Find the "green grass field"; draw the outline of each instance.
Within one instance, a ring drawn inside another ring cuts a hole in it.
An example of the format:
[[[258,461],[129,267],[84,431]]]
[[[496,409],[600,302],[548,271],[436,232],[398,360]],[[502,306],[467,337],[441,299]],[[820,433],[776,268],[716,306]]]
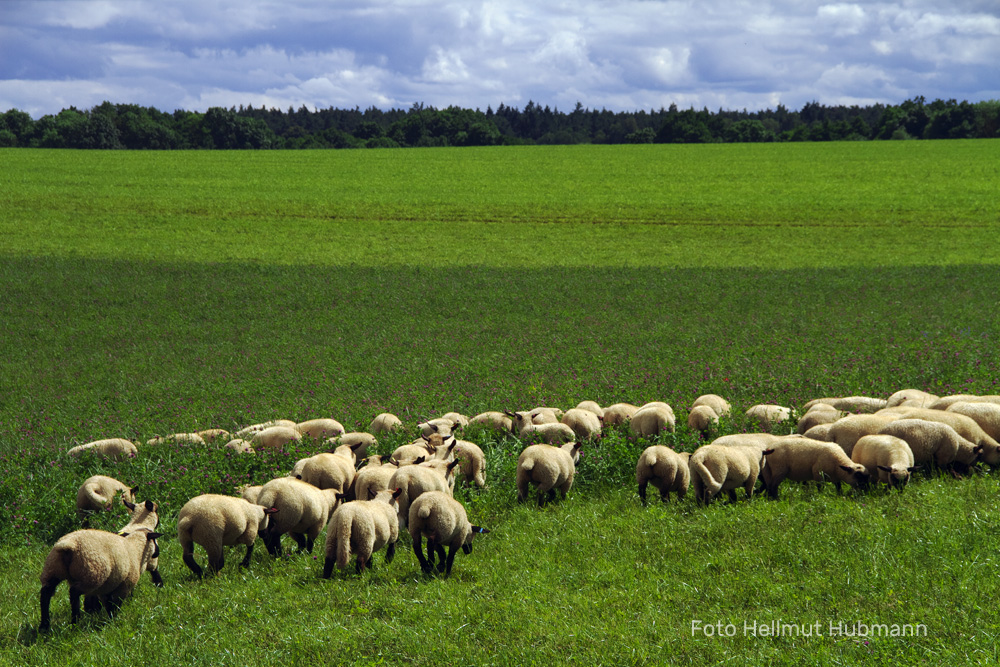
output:
[[[54,597],[52,636],[38,637],[38,574],[51,542],[76,526],[72,505],[81,480],[98,472],[132,482],[161,504],[162,529],[175,536],[176,511],[189,497],[283,474],[309,449],[239,459],[192,448],[148,449],[123,464],[68,460],[64,450],[102,436],[135,438],[282,418],[333,417],[361,431],[378,411],[393,411],[409,424],[444,412],[574,405],[581,400],[672,403],[681,424],[694,397],[719,392],[739,411],[758,401],[797,405],[820,395],[886,395],[910,386],[938,393],[1000,393],[1000,211],[995,141],[700,146],[649,146],[230,153],[0,151],[0,470],[0,664],[135,663],[268,664],[291,660],[326,663],[615,664],[929,664],[995,662],[1000,616],[996,611],[997,483],[991,474],[963,480],[920,476],[904,492],[838,496],[831,489],[783,489],[783,500],[697,507],[691,498],[676,506],[640,506],[634,490],[634,463],[643,445],[614,437],[585,453],[570,498],[542,510],[514,502],[517,442],[475,436],[487,453],[489,490],[459,492],[473,519],[492,529],[446,580],[424,578],[405,538],[395,562],[370,574],[321,581],[322,553],[272,560],[259,545],[250,572],[237,571],[235,551],[221,576],[196,583],[188,574],[175,539],[163,538],[163,590],[144,580],[117,619],[89,618],[70,629],[65,584]],[[926,637],[829,637],[829,623],[925,624]],[[824,637],[759,637],[743,631],[752,623],[822,624]],[[737,626],[734,638],[692,633],[692,621]],[[692,451],[699,438],[681,426],[668,443]],[[736,433],[748,426],[738,416],[719,430]]]

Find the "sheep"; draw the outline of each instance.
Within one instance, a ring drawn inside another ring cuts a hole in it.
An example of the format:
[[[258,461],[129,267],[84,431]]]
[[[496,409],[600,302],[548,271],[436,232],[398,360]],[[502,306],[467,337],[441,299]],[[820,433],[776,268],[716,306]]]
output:
[[[233,439],[231,434],[227,430],[216,428],[211,429],[207,429],[196,432],[196,435],[200,436],[207,444],[212,444],[225,443]]]
[[[887,400],[864,396],[852,396],[848,397],[830,397],[814,399],[806,403],[803,407],[807,411],[817,404],[825,404],[843,412],[862,413],[872,413],[887,407]]]
[[[667,431],[673,432],[675,428],[675,417],[671,409],[666,404],[654,405],[647,404],[635,412],[628,424],[632,438],[651,438]]]
[[[373,566],[372,555],[383,547],[387,548],[385,559],[386,564],[391,563],[394,557],[399,527],[396,504],[402,489],[386,490],[371,494],[367,499],[343,504],[332,515],[327,529],[323,578],[330,578],[335,564],[341,570],[346,569],[352,552],[356,557],[356,571],[360,574],[367,567]]]
[[[246,545],[246,553],[239,567],[249,567],[257,534],[267,528],[269,517],[280,510],[272,507],[267,508],[244,499],[215,494],[203,494],[188,500],[180,509],[177,520],[178,539],[183,551],[183,561],[198,578],[203,577],[203,570],[194,559],[193,544],[200,544],[207,553],[209,569],[215,574],[224,567],[224,546]]]
[[[666,410],[670,415],[673,420],[675,416],[672,407],[668,403],[660,401],[652,401],[638,407],[640,408],[637,409],[641,410],[645,408],[658,408]]]
[[[471,441],[457,440],[452,451],[454,458],[460,462],[459,469],[462,475],[464,483],[469,484],[474,483],[480,488],[485,488],[485,455],[481,448]]]
[[[705,394],[696,398],[692,405],[692,409],[701,406],[706,406],[712,409],[715,414],[719,417],[728,416],[731,411],[731,407],[730,403],[720,396],[715,394]]]
[[[969,417],[974,420],[985,433],[995,440],[1000,440],[1000,404],[989,402],[963,402],[952,403],[946,411],[960,414]]]
[[[519,502],[524,502],[528,495],[530,485],[534,485],[538,492],[538,505],[541,506],[555,498],[557,488],[564,499],[572,486],[575,475],[575,466],[579,459],[581,443],[571,442],[558,447],[546,444],[531,445],[522,451],[517,461],[516,482]]]
[[[890,408],[899,406],[916,407],[928,407],[938,400],[939,396],[917,389],[907,389],[894,392],[887,400],[885,408]]]
[[[856,443],[852,453],[852,460],[864,466],[871,477],[877,474],[880,481],[891,487],[895,486],[901,489],[909,480],[911,472],[917,469],[914,464],[914,455],[908,444],[903,440],[894,436],[884,435],[868,435],[861,438]]]
[[[257,504],[257,499],[263,487],[262,485],[242,485],[236,488],[236,492],[240,494],[240,497],[253,504]]]
[[[638,493],[643,505],[647,504],[646,494],[647,486],[650,482],[658,489],[662,500],[669,501],[669,492],[674,492],[679,500],[684,498],[690,485],[689,453],[679,453],[670,448],[660,445],[655,445],[646,448],[640,455],[636,467],[636,480],[638,487]]]
[[[944,423],[952,427],[959,435],[977,445],[981,445],[980,460],[993,467],[1000,465],[1000,443],[984,431],[975,420],[970,417],[951,411],[934,410],[922,408],[897,408],[895,413],[901,417],[923,419],[929,421]]]
[[[927,407],[931,409],[947,410],[952,405],[959,402],[972,403],[987,403],[1000,404],[1000,395],[986,395],[958,394],[940,398]]]
[[[840,494],[842,482],[855,487],[866,487],[870,477],[864,466],[851,460],[837,443],[817,441],[804,436],[784,436],[776,440],[765,454],[766,464],[761,475],[769,496],[778,499],[778,487],[783,480],[788,479],[799,482],[816,481],[832,481]]]
[[[74,447],[67,451],[67,455],[71,457],[75,458],[86,452],[91,452],[98,457],[111,460],[120,460],[126,458],[132,458],[138,455],[138,450],[134,442],[121,438],[111,438],[91,442]]]
[[[283,426],[291,428],[295,428],[296,422],[285,419],[277,419],[248,426],[231,435],[235,438],[245,439],[251,437],[255,434],[274,426]]]
[[[401,431],[405,428],[402,422],[396,415],[389,413],[380,413],[371,422],[367,430],[370,433],[377,435],[384,433],[391,433]]]
[[[431,491],[423,494],[412,504],[409,511],[408,526],[414,551],[423,572],[430,574],[433,570],[435,550],[438,555],[438,572],[444,572],[446,578],[450,575],[455,555],[460,547],[466,555],[471,553],[473,539],[476,534],[488,534],[490,530],[470,524],[464,507],[460,502],[442,492]],[[427,539],[427,557],[423,555],[422,540],[425,535]],[[444,546],[450,547],[446,557],[444,551]]]
[[[488,411],[477,415],[470,419],[469,424],[474,426],[476,425],[506,433],[511,431],[511,419],[502,412],[494,411]]]
[[[451,436],[444,438],[440,435],[435,433],[428,437],[424,437],[411,443],[398,447],[392,454],[390,459],[399,465],[407,465],[415,463],[419,459],[427,460],[431,458],[450,459],[457,440]]]
[[[459,424],[458,428],[465,428],[469,423],[469,419],[466,415],[456,412],[448,412],[440,417],[439,419],[450,420]]]
[[[165,444],[201,445],[202,446],[206,445],[205,439],[197,433],[176,433],[165,436],[158,436],[148,440],[146,443],[147,446],[155,446]]]
[[[271,426],[253,434],[250,440],[251,445],[255,450],[280,448],[290,443],[299,443],[302,439],[302,434],[293,426]]]
[[[159,523],[158,510],[158,505],[150,500],[141,503],[133,503],[122,499],[123,503],[130,515],[130,522],[117,532],[121,535],[141,529],[152,530],[156,529]],[[158,569],[158,551],[150,558],[146,568],[154,585],[158,587],[163,587],[163,581]],[[85,608],[88,603],[85,599]]]
[[[354,448],[355,454],[358,459],[366,458],[368,449],[377,446],[378,442],[376,438],[373,434],[365,432],[348,432],[336,437],[328,439],[324,444],[330,451],[334,451],[339,447],[345,445]]]
[[[578,409],[588,410],[596,415],[603,421],[604,417],[604,410],[597,402],[590,400],[583,400],[575,407]]]
[[[746,411],[745,415],[750,421],[758,423],[763,430],[770,431],[779,423],[789,420],[792,416],[792,410],[787,407],[770,404],[759,404],[753,406]]]
[[[918,419],[904,419],[893,420],[880,430],[878,434],[895,436],[907,442],[913,454],[915,465],[934,464],[941,468],[950,467],[953,473],[964,472],[976,461],[982,448],[962,437],[950,425]]]
[[[320,418],[299,423],[295,425],[296,430],[304,437],[308,437],[318,441],[323,440],[342,435],[345,433],[345,428],[341,423],[331,418]]]
[[[824,403],[814,403],[807,411],[797,422],[796,433],[803,434],[813,427],[822,424],[831,424],[844,416],[844,413],[831,405]]]
[[[229,440],[223,447],[224,449],[233,451],[234,453],[241,454],[255,454],[255,450],[249,442],[243,439],[238,438]]]
[[[354,482],[353,497],[360,499],[366,499],[372,491],[376,492],[388,489],[390,480],[399,467],[388,459],[384,460],[380,455],[374,455],[367,458],[366,464],[357,471]]]
[[[638,410],[637,406],[627,403],[616,403],[604,409],[604,422],[605,426],[617,426],[627,424]]]
[[[362,446],[358,444],[353,447],[343,445],[337,448],[334,453],[321,453],[298,461],[290,476],[295,477],[320,489],[335,489],[339,493],[347,493],[352,485],[356,472],[355,466],[356,458],[354,451]]]
[[[403,490],[397,500],[399,522],[402,527],[407,526],[409,508],[412,502],[422,494],[431,491],[443,491],[451,496],[454,485],[454,472],[459,463],[458,461],[447,462],[442,460],[431,460],[420,464],[400,467],[390,479],[389,488]]]
[[[341,499],[336,489],[321,490],[312,485],[297,479],[285,477],[271,480],[265,484],[258,495],[256,504],[269,508],[277,508],[279,511],[271,517],[267,528],[261,534],[268,551],[274,556],[281,556],[283,552],[280,539],[283,534],[290,533],[301,551],[311,552],[317,535],[328,522],[330,516]]]
[[[45,559],[40,577],[40,616],[39,631],[46,632],[50,630],[50,603],[58,584],[64,580],[68,582],[72,624],[77,623],[80,613],[80,595],[101,603],[111,617],[116,614],[124,598],[128,596],[137,584],[150,559],[159,554],[156,539],[162,535],[144,528],[124,535],[93,529],[82,529],[63,536],[53,546]],[[89,605],[84,606],[87,611],[93,611]]]
[[[830,424],[818,424],[810,428],[802,434],[803,436],[814,440],[825,441],[831,441],[830,436],[830,431],[833,425],[832,423]]]
[[[134,495],[139,487],[130,487],[111,477],[100,475],[95,475],[85,480],[78,490],[76,501],[76,509],[78,517],[86,528],[91,514],[104,511],[111,511],[114,497],[120,492],[124,501],[134,502]]]
[[[706,504],[714,497],[723,491],[727,491],[731,502],[736,501],[736,493],[735,489],[742,486],[745,490],[747,499],[752,498],[754,487],[764,463],[764,454],[755,449],[746,447],[729,447],[724,445],[710,444],[698,448],[690,457],[689,462],[690,475],[696,498],[699,503]]]
[[[557,422],[534,423],[532,413],[524,411],[514,413],[508,412],[504,413],[512,420],[511,432],[523,439],[539,439],[550,444],[561,444],[574,441],[576,435],[572,428],[564,424]]]
[[[688,417],[687,423],[689,430],[705,433],[714,425],[718,423],[719,416],[712,407],[705,405],[693,406]]]
[[[575,435],[575,439],[579,441],[588,440],[594,440],[600,438],[602,429],[602,420],[597,414],[589,410],[578,408],[572,408],[564,413],[561,422],[571,428]]]
[[[443,437],[447,437],[451,435],[456,431],[462,428],[461,421],[454,419],[437,418],[418,424],[418,427],[423,437],[428,437],[433,434],[438,434]]]
[[[830,442],[834,442],[841,447],[849,458],[852,454],[853,448],[858,439],[864,436],[877,433],[890,422],[899,419],[899,415],[879,413],[877,414],[849,415],[838,420],[831,425],[828,434]]]
[[[556,408],[541,406],[543,407],[537,407],[529,411],[532,422],[539,425],[549,423],[559,423],[564,414],[563,410]]]

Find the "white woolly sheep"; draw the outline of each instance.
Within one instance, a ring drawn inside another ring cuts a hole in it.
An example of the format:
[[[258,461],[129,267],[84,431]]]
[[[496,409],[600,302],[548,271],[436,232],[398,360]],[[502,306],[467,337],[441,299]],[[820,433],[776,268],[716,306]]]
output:
[[[111,617],[116,614],[124,598],[128,596],[137,584],[150,559],[159,553],[155,539],[162,534],[142,529],[123,535],[100,530],[84,529],[65,534],[53,546],[45,559],[41,575],[40,607],[41,617],[38,631],[48,631],[50,627],[50,603],[59,583],[64,580],[68,582],[72,624],[79,620],[81,595],[102,604]],[[86,604],[85,608],[88,612],[97,610]]]
[[[355,476],[353,496],[358,499],[367,499],[371,492],[378,492],[389,488],[389,482],[399,467],[388,459],[384,460],[382,456],[372,455],[366,459],[366,463],[357,472]]]
[[[700,405],[692,407],[688,417],[687,423],[689,430],[705,433],[714,425],[718,424],[719,416],[711,406],[707,405]]]
[[[889,486],[902,488],[909,481],[911,472],[916,470],[913,453],[907,442],[893,435],[867,435],[858,440],[852,452],[852,460],[864,466],[871,477],[878,476],[879,480]]]
[[[504,413],[512,420],[511,431],[521,439],[531,440],[538,439],[550,444],[561,444],[573,441],[576,437],[573,429],[566,425],[558,422],[535,423],[531,412],[520,411],[515,413],[508,412]]]
[[[730,447],[723,445],[709,444],[698,448],[690,457],[689,462],[690,475],[696,498],[699,503],[706,504],[723,491],[727,492],[731,502],[736,502],[736,488],[743,487],[748,501],[753,495],[754,487],[764,463],[763,454],[758,450],[747,447]]]
[[[825,404],[843,412],[862,413],[873,413],[888,406],[886,405],[888,400],[864,396],[850,396],[848,397],[830,397],[814,399],[806,403],[803,408],[807,411],[819,404]]]
[[[196,435],[200,436],[207,444],[218,444],[225,443],[233,439],[231,434],[227,430],[216,428],[211,429],[207,429],[196,432]]]
[[[183,561],[198,578],[202,577],[203,571],[194,558],[193,544],[201,545],[207,553],[209,569],[215,574],[224,567],[224,546],[246,545],[246,553],[239,567],[249,567],[257,534],[267,528],[269,517],[280,510],[251,503],[244,499],[215,494],[203,494],[187,501],[180,509],[177,520],[178,539],[183,551]]]
[[[326,524],[341,498],[336,489],[319,489],[312,485],[297,479],[285,477],[271,480],[265,484],[258,495],[257,503],[267,508],[275,508],[279,511],[271,516],[266,530],[260,533],[269,552],[274,556],[281,556],[283,552],[280,539],[283,534],[290,533],[301,551],[311,552],[317,536]]]
[[[291,443],[299,443],[302,439],[301,433],[293,426],[272,426],[260,431],[254,433],[250,440],[251,446],[256,450],[281,448]]]
[[[899,406],[920,407],[928,407],[941,397],[918,389],[905,389],[893,393],[888,399],[885,407],[890,408]]]
[[[564,411],[558,408],[540,406],[528,411],[530,413],[532,422],[536,424],[558,423],[564,415]]]
[[[878,433],[889,423],[901,417],[896,414],[877,413],[879,414],[848,415],[832,423],[828,432],[829,441],[834,442],[841,447],[849,458],[852,454],[854,445],[861,437]]]
[[[479,426],[506,433],[511,431],[511,419],[502,412],[496,411],[488,411],[477,415],[470,419],[469,424],[473,426]]]
[[[121,535],[133,532],[140,529],[155,530],[159,524],[158,505],[152,501],[147,500],[142,503],[133,503],[123,499],[122,502],[129,513],[130,517],[129,523],[117,532]],[[156,553],[150,557],[146,568],[154,585],[158,587],[163,587],[163,581],[158,569],[158,548]],[[85,607],[88,601],[85,600]]]
[[[518,459],[516,475],[516,482],[519,502],[524,502],[527,498],[531,484],[536,487],[538,494],[538,505],[541,506],[555,498],[556,490],[565,498],[573,484],[581,443],[570,442],[558,447],[546,444],[538,444],[529,446],[521,452]]]
[[[291,428],[295,428],[296,422],[285,419],[277,419],[248,426],[241,429],[232,435],[233,438],[245,439],[250,438],[255,434],[274,426],[283,426]]]
[[[326,536],[323,578],[330,578],[335,564],[341,571],[347,567],[352,553],[356,556],[356,570],[359,574],[374,564],[371,556],[383,547],[387,547],[385,563],[390,564],[394,558],[399,526],[396,503],[401,489],[391,490],[386,489],[373,494],[365,499],[344,504],[338,507],[331,517]]]
[[[712,409],[715,414],[719,417],[723,417],[729,415],[731,411],[731,407],[730,403],[720,396],[715,394],[706,394],[698,397],[692,404],[692,409],[699,406],[706,406]]]
[[[466,415],[456,412],[448,412],[440,417],[441,419],[450,420],[459,424],[459,428],[464,428],[468,425],[470,420]]]
[[[778,424],[789,420],[792,416],[792,412],[791,408],[772,404],[759,404],[753,406],[746,411],[745,415],[751,422],[755,422],[759,424],[761,429],[765,431],[771,431]]]
[[[985,403],[1000,404],[1000,395],[983,395],[961,394],[942,397],[929,406],[930,409],[936,409],[945,410],[952,405],[959,402],[970,403]]]
[[[457,440],[452,451],[455,460],[460,462],[459,469],[462,475],[464,483],[469,484],[474,483],[480,488],[485,488],[485,455],[481,448],[473,442],[462,440]]]
[[[231,450],[237,454],[254,454],[256,453],[252,445],[244,439],[237,438],[229,441],[223,446],[224,449]]]
[[[977,459],[981,448],[961,436],[949,425],[920,419],[898,419],[886,425],[878,434],[895,436],[907,442],[913,454],[915,464],[920,465],[932,464],[942,468],[951,468],[953,473],[965,473]]]
[[[803,434],[815,426],[826,424],[832,424],[844,416],[844,413],[831,405],[824,403],[814,403],[798,421],[796,431],[799,434]]]
[[[303,437],[308,437],[318,441],[336,437],[345,434],[345,427],[339,422],[331,418],[318,418],[298,423],[295,427]]]
[[[362,446],[358,444],[353,447],[343,445],[339,447],[332,453],[322,453],[303,459],[296,463],[295,468],[290,476],[296,477],[320,489],[334,489],[339,493],[347,493],[353,483],[356,472],[356,461],[355,450]]]
[[[373,434],[365,432],[348,432],[340,436],[328,439],[324,444],[330,451],[334,451],[339,447],[345,445],[354,448],[355,454],[359,460],[367,457],[369,448],[377,447],[378,441]]]
[[[603,421],[604,415],[604,410],[596,401],[588,400],[583,400],[575,407],[578,409],[588,410],[596,415]]]
[[[817,481],[832,481],[840,494],[842,482],[855,487],[864,487],[868,484],[870,477],[864,466],[852,461],[840,446],[832,442],[823,442],[800,436],[786,436],[776,440],[765,455],[766,465],[761,475],[770,497],[778,499],[778,487],[784,479],[800,482]]]
[[[995,440],[1000,440],[1000,404],[989,402],[970,402],[965,401],[954,403],[947,408],[947,412],[954,412],[969,417],[975,421],[985,433]]]
[[[418,424],[418,428],[423,437],[429,437],[434,433],[446,438],[462,428],[461,421],[454,419],[437,418]]]
[[[446,578],[450,575],[455,555],[460,547],[466,555],[471,553],[473,539],[476,534],[488,534],[489,530],[470,524],[464,506],[458,501],[442,492],[428,492],[420,496],[410,507],[408,521],[409,530],[414,550],[424,573],[431,573],[434,566],[434,555],[436,550],[438,557],[438,572],[444,572]],[[423,555],[422,538],[427,536],[427,557]],[[447,557],[443,549],[446,545],[449,549]]]
[[[638,493],[643,505],[647,504],[646,491],[649,483],[659,490],[662,501],[669,501],[669,493],[674,492],[679,500],[684,498],[690,485],[689,453],[679,453],[670,448],[660,445],[655,445],[646,448],[640,455],[636,467],[636,480],[638,487]]]
[[[636,410],[629,423],[630,432],[633,438],[651,438],[668,431],[672,433],[675,429],[675,417],[672,410],[665,404],[648,404]]]
[[[956,412],[907,407],[895,409],[895,413],[903,417],[944,423],[952,427],[959,435],[977,445],[983,446],[980,453],[980,460],[993,467],[1000,465],[1000,443],[985,432],[981,426],[972,418]]]
[[[572,408],[564,413],[560,423],[567,425],[573,430],[576,440],[580,441],[600,439],[603,425],[600,417],[594,412],[586,409],[578,408]]]
[[[240,485],[236,490],[240,495],[241,498],[253,504],[257,504],[257,499],[263,487],[262,485]]]
[[[85,480],[78,490],[76,501],[76,509],[78,517],[86,526],[91,514],[99,512],[112,510],[114,497],[120,492],[124,501],[134,502],[134,494],[139,487],[130,487],[111,477],[100,475],[95,475]]]
[[[810,428],[802,434],[803,436],[815,440],[831,442],[830,431],[833,425],[832,423],[830,424],[818,424]]]
[[[627,403],[617,403],[604,408],[604,422],[605,426],[620,426],[628,423],[639,408],[637,406]]]
[[[654,401],[644,404],[637,409],[641,410],[645,408],[659,408],[664,409],[669,412],[669,413],[673,419],[675,417],[674,412],[672,408],[668,403],[661,401]]]
[[[402,422],[396,415],[389,413],[380,413],[373,419],[368,428],[368,432],[377,435],[384,433],[391,433],[401,431],[405,428]]]
[[[67,453],[70,457],[77,457],[86,452],[89,452],[101,458],[112,460],[119,460],[137,456],[138,450],[135,444],[127,439],[119,438],[111,438],[91,442],[70,448]]]
[[[442,491],[450,495],[453,493],[455,468],[459,465],[458,461],[447,462],[442,460],[431,460],[419,464],[400,467],[390,479],[389,488],[394,489],[403,489],[397,500],[399,522],[402,527],[407,526],[409,508],[413,501],[422,494],[431,491]]]
[[[147,446],[156,446],[166,444],[198,445],[201,446],[207,445],[205,439],[197,433],[176,433],[165,436],[158,436],[148,440],[146,443]]]

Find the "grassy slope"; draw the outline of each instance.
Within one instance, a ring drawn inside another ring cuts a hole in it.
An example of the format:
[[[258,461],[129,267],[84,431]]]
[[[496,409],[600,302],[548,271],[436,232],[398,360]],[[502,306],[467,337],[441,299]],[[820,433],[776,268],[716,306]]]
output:
[[[5,516],[0,557],[0,631],[12,661],[45,664],[103,661],[111,654],[153,664],[183,653],[207,665],[322,657],[335,647],[366,662],[450,662],[463,654],[478,663],[779,661],[985,660],[998,632],[991,579],[996,488],[992,479],[921,481],[904,494],[849,500],[802,490],[779,502],[714,508],[638,508],[626,470],[637,449],[585,460],[571,502],[541,512],[512,505],[510,442],[491,447],[491,492],[464,496],[492,533],[446,582],[423,580],[410,553],[363,580],[315,581],[318,563],[304,557],[273,563],[258,553],[253,570],[194,585],[184,573],[176,543],[164,544],[166,590],[143,586],[116,623],[92,622],[35,644],[38,573],[48,539],[65,529],[74,485],[102,466],[63,463],[55,453],[76,441],[120,433],[143,439],[157,433],[282,416],[306,418],[329,413],[358,428],[383,408],[411,416],[542,403],[660,399],[682,406],[703,390],[724,393],[739,406],[760,400],[798,402],[827,392],[884,394],[902,386],[996,393],[998,313],[994,142],[922,144],[584,148],[465,151],[179,154],[4,151],[0,190],[0,353],[3,357],[0,444]],[[165,505],[164,528],[186,496],[226,487],[236,477],[284,471],[294,455],[268,463],[236,463],[183,451],[141,458],[125,469]],[[692,639],[689,624],[691,619],[922,622],[931,626],[926,640]],[[68,621],[63,587],[54,604],[57,627]]]

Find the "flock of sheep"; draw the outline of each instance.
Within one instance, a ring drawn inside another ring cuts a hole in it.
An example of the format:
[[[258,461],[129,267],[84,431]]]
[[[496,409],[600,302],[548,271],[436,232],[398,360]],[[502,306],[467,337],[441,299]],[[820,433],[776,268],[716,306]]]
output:
[[[324,578],[331,577],[334,566],[345,570],[353,554],[358,573],[373,565],[373,555],[385,547],[385,563],[392,562],[400,529],[407,530],[422,571],[450,574],[458,548],[469,554],[475,534],[489,531],[471,524],[461,503],[452,497],[457,475],[470,485],[486,486],[484,453],[475,443],[457,438],[458,430],[474,425],[513,434],[530,443],[518,457],[516,480],[518,500],[525,501],[534,486],[540,505],[571,489],[582,443],[596,443],[606,428],[625,427],[633,438],[650,438],[675,429],[675,415],[668,403],[654,402],[642,406],[620,403],[603,408],[591,400],[566,411],[548,407],[516,412],[485,412],[470,419],[454,412],[418,425],[422,437],[398,448],[389,456],[367,455],[379,434],[403,430],[402,421],[388,413],[377,415],[366,432],[347,433],[336,419],[318,419],[300,423],[281,420],[250,426],[234,434],[218,429],[155,438],[148,442],[226,443],[222,446],[241,453],[289,445],[308,437],[323,442],[327,451],[298,461],[289,475],[238,490],[241,497],[207,494],[190,499],[178,512],[177,530],[185,564],[199,577],[204,573],[194,557],[195,543],[205,548],[209,568],[216,572],[224,567],[224,546],[246,546],[241,566],[248,567],[258,534],[274,557],[282,554],[281,535],[290,534],[301,550],[311,551],[320,532],[326,526]],[[1000,396],[936,396],[917,390],[903,390],[883,400],[869,397],[821,398],[805,404],[793,435],[772,435],[775,426],[796,416],[793,408],[758,404],[745,412],[763,432],[722,436],[688,454],[660,445],[649,446],[639,456],[635,470],[639,496],[644,504],[649,483],[668,501],[671,492],[681,499],[693,485],[696,500],[705,504],[724,491],[733,501],[740,486],[750,499],[759,479],[769,495],[776,498],[781,481],[833,481],[839,493],[842,483],[861,489],[877,481],[902,488],[917,465],[938,466],[960,476],[977,462],[1000,466]],[[136,489],[100,474],[85,481],[77,493],[77,513],[84,526],[93,512],[108,511],[119,494],[132,518],[117,534],[85,528],[59,538],[46,558],[41,576],[41,631],[50,629],[50,600],[61,581],[68,581],[72,622],[78,621],[80,596],[87,612],[105,608],[112,616],[146,570],[160,586],[157,505],[151,501],[135,504]],[[732,408],[718,395],[704,395],[696,400],[688,412],[688,427],[706,435]],[[124,439],[107,439],[72,448],[72,457],[86,451],[111,459],[136,455],[136,444]]]

